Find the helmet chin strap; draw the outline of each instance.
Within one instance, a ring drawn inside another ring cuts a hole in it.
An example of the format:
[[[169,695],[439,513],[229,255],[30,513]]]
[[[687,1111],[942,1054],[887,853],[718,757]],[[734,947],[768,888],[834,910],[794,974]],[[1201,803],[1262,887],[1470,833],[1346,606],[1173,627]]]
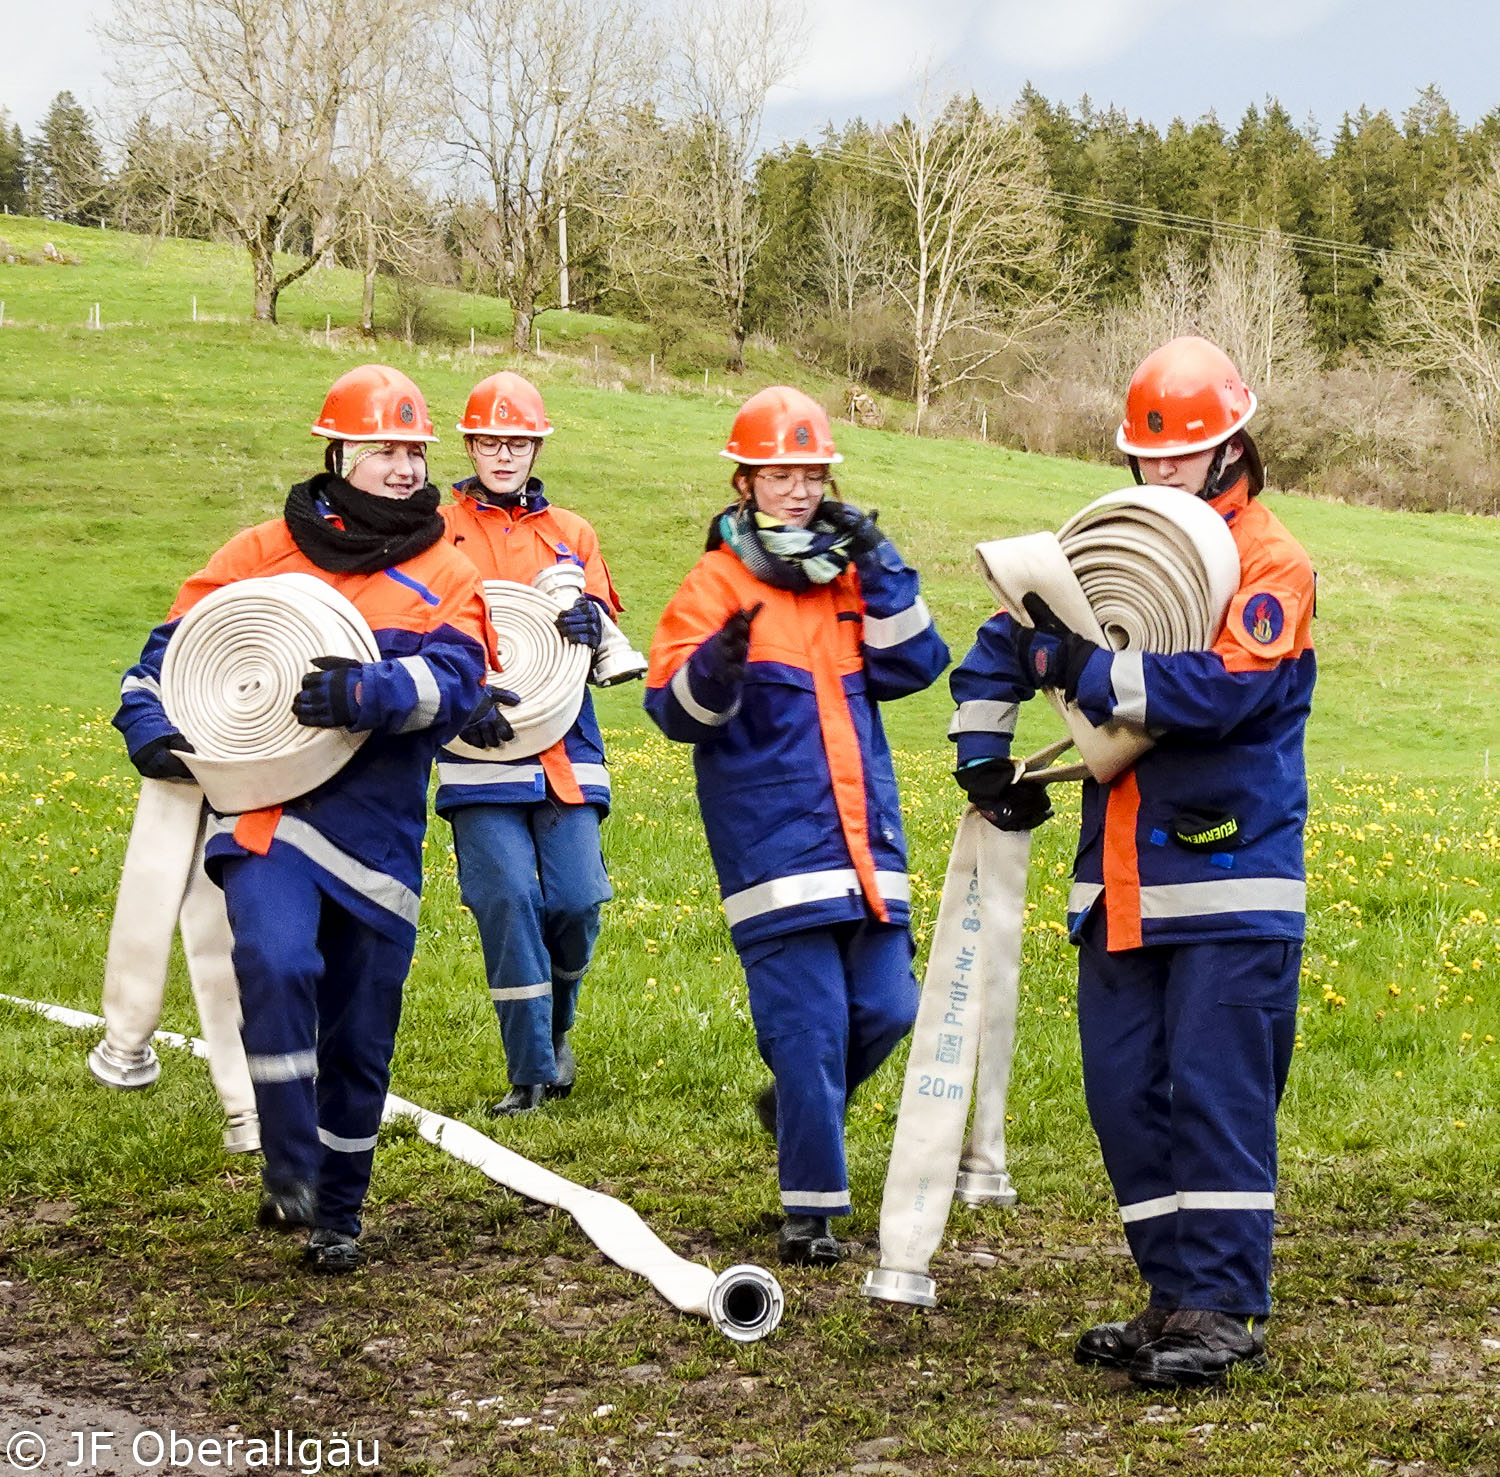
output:
[[[1222,493],[1237,480],[1239,474],[1237,470],[1242,459],[1228,460],[1229,447],[1235,437],[1231,436],[1215,449],[1215,454],[1206,471],[1203,487],[1196,496],[1204,501],[1210,501]],[[1141,472],[1138,457],[1132,454],[1127,461],[1136,485],[1145,485],[1145,480]]]

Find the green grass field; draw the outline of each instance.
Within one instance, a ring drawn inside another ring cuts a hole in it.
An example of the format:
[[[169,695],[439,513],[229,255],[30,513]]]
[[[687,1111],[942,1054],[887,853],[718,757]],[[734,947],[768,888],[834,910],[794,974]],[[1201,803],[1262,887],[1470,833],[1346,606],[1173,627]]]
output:
[[[310,1284],[287,1246],[251,1233],[253,1166],[223,1158],[207,1073],[175,1055],[151,1092],[112,1096],[83,1070],[89,1038],[0,1006],[0,1352],[0,1378],[33,1378],[63,1399],[105,1399],[204,1433],[287,1424],[381,1437],[389,1471],[1020,1472],[1473,1473],[1500,1471],[1500,841],[1492,761],[1500,778],[1500,525],[1489,519],[1398,514],[1272,497],[1320,569],[1319,686],[1311,736],[1310,923],[1299,1048],[1285,1109],[1274,1368],[1219,1395],[1156,1401],[1068,1360],[1078,1328],[1132,1310],[1137,1290],[1080,1098],[1069,950],[1060,933],[1076,797],[1038,837],[1011,1128],[1019,1211],[956,1211],[939,1265],[942,1309],[906,1316],[862,1300],[902,1063],[893,1059],[853,1107],[849,1132],[861,1258],[835,1273],[788,1272],[784,1329],[768,1343],[738,1350],[604,1261],[566,1218],[516,1200],[399,1130],[382,1139],[368,1220],[369,1270],[349,1281]],[[308,427],[329,381],[371,351],[321,331],[324,314],[358,302],[352,274],[317,273],[287,295],[281,328],[244,324],[245,268],[231,250],[3,220],[11,245],[54,238],[79,266],[0,266],[0,381],[19,463],[0,498],[6,621],[0,683],[0,991],[97,1010],[104,945],[136,783],[109,723],[118,678],[184,576],[237,527],[277,512],[287,484],[317,464]],[[697,819],[687,752],[653,736],[633,687],[602,695],[617,795],[605,838],[615,889],[578,1029],[581,1087],[548,1115],[498,1126],[482,1111],[504,1086],[499,1043],[442,823],[429,835],[429,887],[392,1085],[405,1096],[472,1122],[568,1176],[626,1197],[678,1251],[713,1262],[767,1261],[776,1222],[773,1157],[748,1108],[762,1075]],[[540,469],[558,498],[596,523],[627,606],[625,626],[642,646],[727,491],[718,451],[738,397],[789,368],[755,360],[744,384],[665,393],[637,371],[599,373],[584,333],[574,356],[528,362],[558,427]],[[990,608],[969,552],[977,540],[1055,526],[1086,500],[1127,480],[1118,470],[839,427],[845,494],[873,507],[915,565],[956,656]],[[919,939],[930,932],[958,803],[950,779],[945,684],[886,710],[908,807]],[[452,349],[373,351],[419,379],[440,429],[434,480],[464,471],[453,425],[472,380],[508,361],[467,352],[467,320],[503,334],[500,305],[455,299]],[[191,1031],[194,1015],[178,976],[164,1024]],[[631,329],[591,328],[626,360]],[[102,332],[82,327],[92,301],[104,302]],[[1054,736],[1039,712],[1022,739]]]

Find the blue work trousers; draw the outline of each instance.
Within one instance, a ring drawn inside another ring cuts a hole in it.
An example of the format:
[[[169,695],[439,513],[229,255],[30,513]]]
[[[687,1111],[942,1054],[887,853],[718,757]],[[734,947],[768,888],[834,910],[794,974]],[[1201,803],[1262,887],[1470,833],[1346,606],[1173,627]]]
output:
[[[1134,1259],[1157,1306],[1216,1310],[1243,1316],[1269,1314],[1271,1257],[1277,1166],[1276,1116],[1294,1048],[1301,943],[1268,939],[1153,946],[1108,954],[1099,921],[1090,919],[1080,946],[1078,1013],[1086,1100]]]
[[[321,891],[309,867],[295,852],[277,849],[265,856],[254,855],[226,860],[222,875],[243,1015],[242,1034],[260,1121],[266,1186],[275,1189],[306,1181],[317,1185],[318,1225],[358,1236],[361,1226],[360,1212],[368,1187],[412,950],[376,932]]]
[[[598,935],[602,904],[613,897],[601,853],[599,814],[593,805],[562,805],[549,801],[522,805],[489,804],[465,806],[448,813],[453,829],[462,899],[477,921],[491,996],[498,1015],[510,1083],[519,1085],[557,1082],[556,1053],[574,1023],[580,989]]]
[[[843,1127],[849,1096],[885,1059],[911,1028],[917,1013],[918,991],[911,967],[913,947],[907,927],[873,922],[853,922],[792,933],[748,946],[741,952],[759,1051],[776,1081],[778,1171],[783,1209],[787,1214],[844,1215],[851,1213]]]

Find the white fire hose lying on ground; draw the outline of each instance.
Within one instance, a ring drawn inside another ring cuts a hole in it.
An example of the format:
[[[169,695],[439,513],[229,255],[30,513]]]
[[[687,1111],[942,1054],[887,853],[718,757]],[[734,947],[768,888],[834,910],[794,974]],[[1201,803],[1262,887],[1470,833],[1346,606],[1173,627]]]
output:
[[[760,1267],[741,1263],[715,1275],[710,1268],[678,1256],[654,1235],[634,1210],[610,1196],[584,1188],[522,1157],[460,1121],[432,1112],[391,1093],[384,1104],[383,1122],[412,1119],[420,1136],[454,1158],[477,1169],[496,1182],[529,1199],[567,1211],[608,1258],[626,1270],[646,1277],[664,1298],[681,1311],[707,1318],[720,1333],[737,1342],[753,1342],[768,1336],[779,1325],[785,1306],[783,1291],[774,1276]],[[36,1012],[57,1023],[78,1029],[98,1028],[102,1018],[69,1008],[2,994],[0,1000]],[[203,1041],[159,1030],[154,1039],[169,1045],[190,1048],[196,1056],[213,1058]]]
[[[880,1219],[881,1266],[867,1275],[862,1290],[867,1297],[920,1306],[936,1306],[936,1285],[928,1269],[940,1244],[955,1193],[969,1204],[1014,1204],[1016,1197],[1006,1167],[1005,1108],[1014,1048],[1030,832],[1000,832],[971,807],[960,821],[941,897],[893,1142]],[[1093,501],[1058,531],[984,543],[976,548],[982,574],[1002,607],[1026,625],[1023,596],[1038,593],[1065,624],[1103,646],[1127,653],[1203,650],[1213,645],[1240,577],[1237,549],[1224,521],[1208,504],[1173,489],[1129,488]],[[1018,777],[1043,784],[1090,775],[1104,784],[1128,768],[1153,742],[1144,725],[1144,685],[1139,719],[1094,726],[1077,707],[1048,692],[1066,721],[1070,737],[1015,763]],[[1068,767],[1048,767],[1074,744],[1084,762]],[[973,1094],[973,1121],[965,1143]]]

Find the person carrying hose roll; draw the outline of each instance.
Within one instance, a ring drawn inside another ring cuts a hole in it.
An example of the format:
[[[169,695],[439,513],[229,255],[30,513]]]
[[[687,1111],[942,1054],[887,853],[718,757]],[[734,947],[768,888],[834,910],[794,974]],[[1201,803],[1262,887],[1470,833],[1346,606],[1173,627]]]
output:
[[[452,825],[462,898],[477,922],[491,996],[499,1021],[510,1088],[490,1110],[499,1116],[529,1112],[572,1091],[578,1069],[568,1038],[600,925],[602,904],[613,897],[601,851],[600,826],[612,798],[603,741],[587,690],[578,717],[564,737],[539,754],[509,754],[487,761],[447,750],[439,756],[436,808]],[[455,500],[442,508],[447,540],[471,561],[483,578],[530,585],[537,574],[561,561],[581,565],[585,592],[556,618],[560,639],[598,649],[604,632],[601,616],[614,617],[621,609],[593,527],[581,516],[551,504],[533,471],[544,440],[553,431],[537,388],[519,374],[504,370],[481,381],[471,392],[459,427],[476,474],[454,486]],[[506,692],[460,736],[475,748],[494,748],[515,736],[502,707],[515,696]]]
[[[350,1273],[362,1259],[357,1242],[417,923],[428,775],[438,745],[458,732],[479,703],[496,642],[474,566],[444,542],[437,490],[426,481],[426,444],[436,439],[421,393],[406,375],[382,365],[363,365],[334,382],[312,433],[326,439],[325,470],[291,488],[283,516],[240,532],[188,580],[125,679],[116,724],[140,773],[158,779],[191,778],[179,754],[191,747],[162,708],[159,683],[163,653],[179,619],[209,593],[236,580],[290,573],[315,576],[354,603],[372,630],[382,660],[363,664],[341,657],[317,658],[292,704],[296,718],[309,727],[341,727],[370,735],[340,772],[306,795],[269,809],[211,818],[204,867],[225,892],[243,1015],[242,1034],[259,1114],[265,1163],[258,1224],[281,1231],[310,1228],[306,1259],[316,1271]]]
[[[1038,596],[1027,596],[1028,626],[1001,612],[981,626],[975,645],[951,676],[959,786],[999,824],[1029,826],[1044,820],[1008,759],[1017,706],[1041,687],[1060,689],[1094,724],[1125,718],[1148,729],[1156,745],[1106,786],[1086,780],[1068,923],[1079,952],[1079,1021],[1085,1094],[1132,1254],[1149,1291],[1149,1303],[1126,1322],[1089,1327],[1075,1343],[1078,1363],[1124,1368],[1141,1385],[1164,1388],[1218,1382],[1236,1365],[1263,1362],[1277,1168],[1275,1121],[1293,1050],[1305,909],[1303,833],[1307,807],[1303,738],[1317,669],[1311,640],[1315,580],[1307,554],[1258,497],[1264,480],[1258,451],[1245,428],[1257,404],[1229,358],[1204,338],[1175,338],[1145,358],[1131,381],[1117,441],[1139,482],[1205,500],[1223,516],[1238,549],[1242,577],[1219,635],[1209,650],[1163,655],[1103,650],[1061,624]]]
[[[757,1045],[775,1080],[757,1108],[776,1136],[784,1222],[778,1246],[783,1262],[831,1265],[844,1254],[827,1221],[851,1211],[843,1133],[848,1097],[909,1031],[916,1014],[905,846],[896,782],[877,704],[929,687],[948,663],[948,653],[920,596],[917,577],[870,515],[840,500],[828,468],[840,460],[822,407],[796,388],[772,387],[749,398],[738,412],[723,456],[734,462],[734,501],[712,520],[706,550],[667,606],[653,640],[645,706],[668,738],[694,744],[697,795],[734,945],[745,970]]]

